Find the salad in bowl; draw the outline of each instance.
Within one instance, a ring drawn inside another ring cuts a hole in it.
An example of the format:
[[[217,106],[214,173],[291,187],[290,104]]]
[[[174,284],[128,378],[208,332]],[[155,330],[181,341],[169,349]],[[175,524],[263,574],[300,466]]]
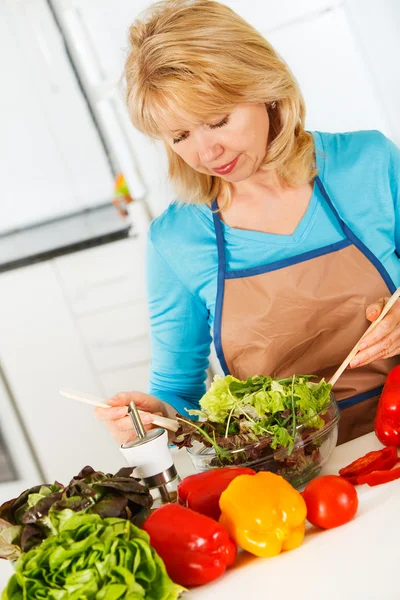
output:
[[[224,377],[215,376],[213,383],[200,401],[200,410],[188,410],[189,415],[199,419],[195,421],[178,414],[179,427],[174,442],[177,447],[187,447],[195,469],[200,471],[225,466],[249,466],[257,471],[270,471],[281,475],[296,487],[301,487],[320,472],[336,445],[337,441],[339,414],[337,403],[331,391],[331,386],[323,379],[317,383],[312,375],[294,375],[289,378],[274,378],[270,376],[255,376],[243,381],[229,375]]]

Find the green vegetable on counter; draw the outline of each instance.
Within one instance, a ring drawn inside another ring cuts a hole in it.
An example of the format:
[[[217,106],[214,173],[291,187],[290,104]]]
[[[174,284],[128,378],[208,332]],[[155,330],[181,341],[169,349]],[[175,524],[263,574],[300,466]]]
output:
[[[141,599],[156,600],[176,600],[185,589],[173,582],[167,574],[163,561],[149,543],[149,535],[126,520],[118,518],[103,518],[94,514],[76,514],[68,509],[51,516],[58,533],[45,539],[40,545],[21,555],[16,564],[16,572],[10,579],[2,595],[2,600],[76,600],[137,600]]]
[[[140,525],[149,514],[153,502],[149,489],[130,476],[134,468],[121,468],[115,475],[95,471],[88,465],[77,476],[72,479],[67,487],[57,482],[52,485],[39,485],[24,491],[19,497],[3,504],[0,508],[0,558],[16,560],[22,552],[28,551],[50,535],[58,534],[58,521],[56,514],[66,509],[76,512],[94,513],[102,517],[119,517]]]

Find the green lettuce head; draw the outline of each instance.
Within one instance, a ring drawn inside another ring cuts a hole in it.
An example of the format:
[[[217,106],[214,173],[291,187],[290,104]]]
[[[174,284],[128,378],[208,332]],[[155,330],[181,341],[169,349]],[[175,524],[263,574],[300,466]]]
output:
[[[154,549],[150,546],[148,534],[127,520],[116,518],[103,518],[94,514],[78,514],[66,509],[60,522],[59,533],[44,540],[40,545],[21,555],[16,564],[16,571],[9,581],[2,595],[2,600],[21,600],[25,598],[32,600],[137,600],[141,599],[158,600],[176,600],[185,589],[174,584],[167,574],[164,564]]]

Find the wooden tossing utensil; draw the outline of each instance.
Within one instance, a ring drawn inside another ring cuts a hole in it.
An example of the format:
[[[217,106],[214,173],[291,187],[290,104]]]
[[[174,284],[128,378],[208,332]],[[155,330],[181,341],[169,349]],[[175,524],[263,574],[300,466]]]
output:
[[[60,394],[65,397],[71,399],[103,408],[115,408],[105,403],[104,399],[83,392],[67,389],[61,389]],[[176,432],[179,427],[179,423],[176,420],[156,415],[154,415],[154,419],[152,424],[171,431]]]
[[[328,382],[330,384],[334,386],[337,381],[344,371],[349,364],[357,353],[361,342],[381,321],[386,315],[400,296],[400,288],[398,288],[389,299],[385,305],[381,313],[377,319],[371,323],[371,324],[358,341],[354,347],[337,370]]]

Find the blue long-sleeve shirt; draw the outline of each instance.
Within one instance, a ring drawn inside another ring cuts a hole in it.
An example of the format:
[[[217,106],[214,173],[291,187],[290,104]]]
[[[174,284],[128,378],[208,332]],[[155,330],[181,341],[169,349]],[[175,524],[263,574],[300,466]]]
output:
[[[151,331],[152,356],[149,392],[168,403],[182,413],[185,407],[194,408],[204,393],[215,308],[218,263],[216,242],[211,209],[205,205],[190,205],[173,203],[152,224],[149,232],[147,259],[147,278]],[[313,132],[319,175],[338,212],[346,223],[383,264],[397,286],[400,285],[400,262],[396,250],[400,253],[400,150],[379,131],[359,131],[339,134]],[[344,238],[344,234],[315,184],[311,200],[305,214],[292,235],[281,235],[233,228],[223,223],[228,270],[246,269],[287,258],[337,242]]]

